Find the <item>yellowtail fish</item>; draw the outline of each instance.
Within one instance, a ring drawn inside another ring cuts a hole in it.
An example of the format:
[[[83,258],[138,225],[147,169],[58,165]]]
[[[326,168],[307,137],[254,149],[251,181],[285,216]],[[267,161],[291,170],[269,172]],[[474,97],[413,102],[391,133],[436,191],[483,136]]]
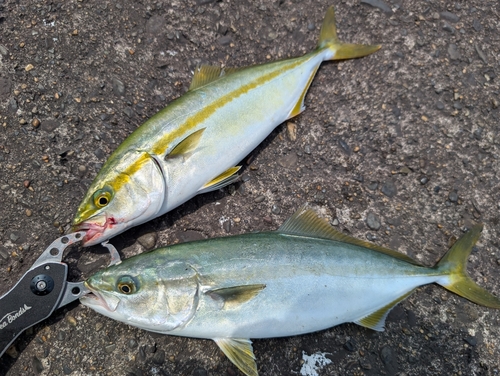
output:
[[[297,115],[304,110],[304,97],[322,61],[354,58],[367,55],[379,49],[379,45],[342,44],[337,37],[334,10],[332,6],[327,12],[322,26],[318,45],[314,51],[304,56],[255,66],[233,69],[206,66],[196,69],[189,91],[156,114],[142,125],[125,140],[108,159],[89,188],[76,213],[73,223],[73,231],[87,230],[82,244],[88,246],[100,243],[134,226],[144,223],[169,211],[198,194],[215,190],[234,182],[238,178],[239,162],[270,134],[275,127],[287,119]]]
[[[350,237],[336,230],[310,210],[302,208],[276,231],[256,233],[177,244],[138,255],[94,274],[84,283],[91,293],[80,299],[83,304],[108,317],[153,332],[214,340],[227,357],[247,376],[254,376],[258,374],[250,338],[262,338],[290,336],[322,330],[346,322],[351,322],[376,330],[382,330],[389,311],[421,285],[435,283],[479,305],[500,309],[500,300],[478,285],[466,273],[467,259],[481,232],[483,226],[477,225],[461,237],[435,267],[425,267],[403,254]],[[291,374],[291,370],[282,370],[282,374]]]

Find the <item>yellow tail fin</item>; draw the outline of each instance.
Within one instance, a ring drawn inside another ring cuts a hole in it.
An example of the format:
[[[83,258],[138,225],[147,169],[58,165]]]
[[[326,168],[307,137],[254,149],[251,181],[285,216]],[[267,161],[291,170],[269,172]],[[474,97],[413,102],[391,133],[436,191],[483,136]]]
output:
[[[332,53],[326,57],[326,60],[338,60],[355,58],[368,55],[376,51],[382,47],[379,45],[345,44],[339,41],[336,28],[334,7],[332,6],[327,10],[321,29],[318,45],[318,49],[323,49],[327,48]]]
[[[475,283],[466,273],[466,266],[468,257],[473,247],[476,243],[484,226],[480,224],[475,226],[468,232],[462,236],[444,256],[434,268],[449,276],[448,283],[440,283],[443,287],[477,304],[488,307],[500,309],[500,299],[496,297]]]

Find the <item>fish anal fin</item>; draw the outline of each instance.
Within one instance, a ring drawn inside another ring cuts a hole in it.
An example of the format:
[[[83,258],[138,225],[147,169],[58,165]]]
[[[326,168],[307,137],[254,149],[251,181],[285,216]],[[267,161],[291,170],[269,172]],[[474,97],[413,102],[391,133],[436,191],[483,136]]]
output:
[[[313,70],[306,85],[305,86],[298,100],[288,117],[288,119],[294,117],[298,115],[305,110],[304,102],[305,96],[316,74],[318,67],[317,68]]]
[[[224,74],[222,67],[215,66],[203,65],[195,69],[193,78],[190,86],[188,91],[191,91],[215,81],[222,77]]]
[[[198,192],[198,194],[205,193],[217,190],[235,182],[240,178],[237,173],[241,168],[241,166],[236,166],[230,168],[224,172],[213,179],[202,187]]]
[[[304,206],[292,215],[276,232],[292,235],[322,238],[347,243],[380,252],[407,262],[416,265],[421,265],[416,261],[401,253],[352,237],[341,232],[332,227],[328,222],[318,216],[314,211]]]
[[[206,128],[203,128],[196,131],[185,138],[172,149],[165,157],[165,159],[174,158],[181,156],[187,158],[191,155],[198,145],[200,141],[202,135]]]
[[[214,299],[222,303],[222,308],[227,309],[234,308],[256,297],[266,286],[265,284],[255,284],[251,285],[246,285],[229,287],[212,290],[210,290],[205,293]]]
[[[252,346],[252,342],[248,339],[226,338],[214,338],[214,340],[219,347],[232,363],[238,367],[240,371],[244,373],[247,376],[258,376],[258,373]]]
[[[412,290],[402,295],[392,302],[362,318],[353,322],[359,325],[376,331],[384,331],[385,322],[388,315],[392,308],[405,299],[414,292],[414,288]]]

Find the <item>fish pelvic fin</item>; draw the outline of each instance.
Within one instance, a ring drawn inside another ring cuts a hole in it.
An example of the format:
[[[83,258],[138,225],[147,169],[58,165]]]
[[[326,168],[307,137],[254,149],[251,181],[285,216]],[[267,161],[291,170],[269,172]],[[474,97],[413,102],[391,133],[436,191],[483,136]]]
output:
[[[370,54],[380,49],[382,45],[373,45],[353,44],[343,43],[338,39],[335,18],[335,11],[333,6],[330,6],[327,11],[321,28],[319,40],[317,47],[318,50],[328,49],[330,53],[326,54],[325,60],[341,60],[362,57]]]
[[[483,226],[482,224],[478,224],[460,238],[443,257],[434,268],[448,278],[436,282],[447,289],[477,304],[491,308],[500,309],[500,299],[496,297],[480,286],[467,275],[466,268],[468,258],[481,233]]]
[[[228,338],[215,338],[213,339],[228,358],[234,364],[247,376],[258,376],[258,373],[252,346],[252,342],[248,339]]]

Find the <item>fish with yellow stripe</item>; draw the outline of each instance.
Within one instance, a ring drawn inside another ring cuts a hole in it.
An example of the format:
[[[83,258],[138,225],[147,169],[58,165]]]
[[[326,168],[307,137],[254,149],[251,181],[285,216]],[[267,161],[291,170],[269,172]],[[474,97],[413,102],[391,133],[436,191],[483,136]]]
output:
[[[240,167],[236,165],[271,133],[274,128],[284,121],[304,111],[304,97],[322,61],[356,58],[370,54],[380,49],[379,45],[346,44],[339,41],[337,35],[334,10],[331,6],[327,11],[321,30],[317,49],[303,56],[244,68],[224,68],[205,66],[197,68],[188,92],[171,103],[148,120],[129,136],[108,159],[91,185],[79,207],[73,221],[74,231],[87,230],[82,244],[88,246],[100,243],[134,226],[141,224],[166,213],[198,194],[216,190],[236,181]]]

